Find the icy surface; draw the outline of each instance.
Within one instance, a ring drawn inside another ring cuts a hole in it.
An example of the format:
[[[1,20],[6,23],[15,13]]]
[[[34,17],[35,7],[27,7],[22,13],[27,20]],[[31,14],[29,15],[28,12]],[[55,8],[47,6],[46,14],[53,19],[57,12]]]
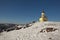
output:
[[[6,32],[0,33],[0,40],[60,40],[60,22],[47,22],[39,23],[41,22],[37,22],[35,23],[30,27],[24,29],[9,31],[11,32]],[[48,27],[58,28],[56,29],[58,30],[51,32],[41,32],[43,33],[40,32],[42,28],[43,29]]]

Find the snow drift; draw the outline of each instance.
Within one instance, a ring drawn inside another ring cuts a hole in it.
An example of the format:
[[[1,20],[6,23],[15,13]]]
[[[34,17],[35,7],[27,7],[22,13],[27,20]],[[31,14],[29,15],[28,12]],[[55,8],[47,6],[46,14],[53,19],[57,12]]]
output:
[[[35,23],[31,26],[27,28],[23,29],[23,28],[19,30],[12,30],[14,31],[0,33],[0,40],[60,40],[60,22],[43,22],[39,23],[41,22],[37,22]]]

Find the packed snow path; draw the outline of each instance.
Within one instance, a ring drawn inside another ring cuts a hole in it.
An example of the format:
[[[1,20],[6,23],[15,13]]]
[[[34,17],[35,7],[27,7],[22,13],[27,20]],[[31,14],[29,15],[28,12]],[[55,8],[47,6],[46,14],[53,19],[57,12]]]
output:
[[[39,23],[41,22],[37,22],[35,23],[30,27],[24,29],[9,31],[11,32],[6,32],[0,33],[0,40],[60,40],[60,22],[47,22]],[[50,32],[44,31],[46,32],[40,32],[41,30],[45,28],[49,28],[49,27],[53,28],[57,28],[57,30],[55,31]]]

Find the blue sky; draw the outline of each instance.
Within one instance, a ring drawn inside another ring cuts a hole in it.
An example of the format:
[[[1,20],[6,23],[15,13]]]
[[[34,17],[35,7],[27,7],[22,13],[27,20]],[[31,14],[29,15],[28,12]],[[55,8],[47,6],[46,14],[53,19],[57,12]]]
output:
[[[26,23],[34,21],[37,21],[39,18],[41,14],[42,9],[46,10],[45,11],[46,16],[47,16],[49,21],[60,21],[60,0],[0,0],[0,23]]]

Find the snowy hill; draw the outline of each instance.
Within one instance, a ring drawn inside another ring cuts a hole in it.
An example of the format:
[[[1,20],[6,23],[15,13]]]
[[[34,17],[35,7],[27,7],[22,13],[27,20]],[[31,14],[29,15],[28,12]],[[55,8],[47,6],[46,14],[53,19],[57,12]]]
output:
[[[41,22],[37,22],[35,23],[30,27],[23,29],[23,28],[19,30],[12,30],[14,31],[0,33],[0,40],[60,40],[60,22],[43,22],[39,23]]]

